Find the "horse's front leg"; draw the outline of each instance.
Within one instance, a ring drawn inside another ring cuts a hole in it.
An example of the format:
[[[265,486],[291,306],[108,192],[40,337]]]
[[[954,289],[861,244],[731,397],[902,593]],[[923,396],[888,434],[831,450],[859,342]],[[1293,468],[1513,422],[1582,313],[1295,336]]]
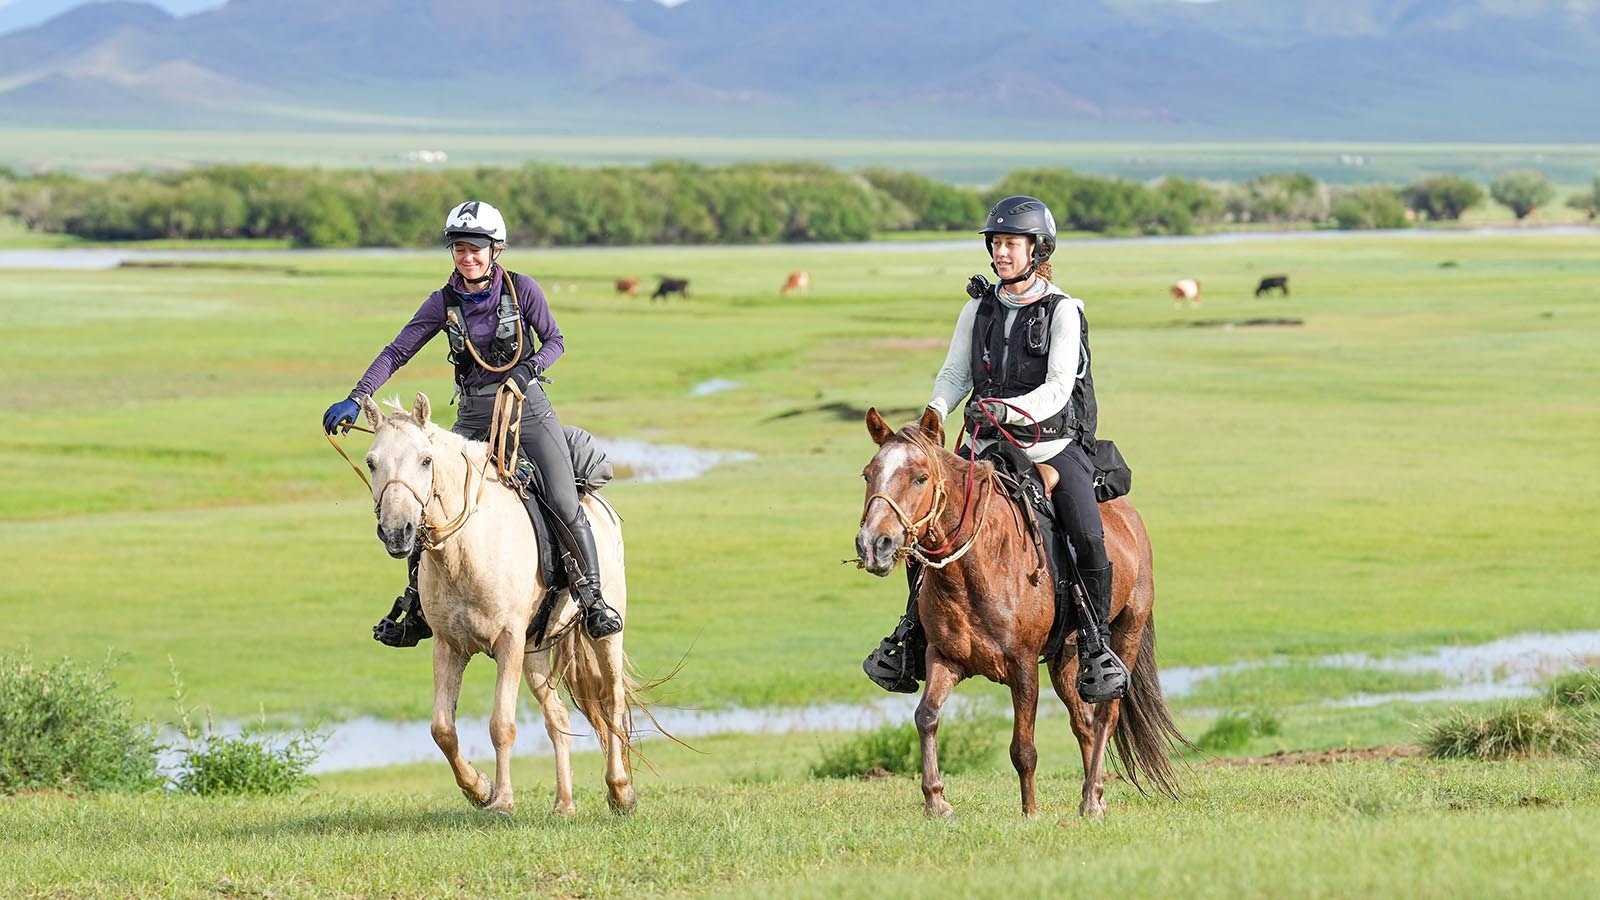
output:
[[[572,791],[571,743],[572,739],[569,713],[552,680],[549,650],[526,654],[524,658],[524,676],[542,711],[546,727],[554,752],[556,767],[556,792],[554,812],[561,815],[570,815],[576,811]]]
[[[494,643],[494,656],[497,667],[494,697],[490,720],[490,734],[496,757],[496,773],[492,797],[486,807],[487,811],[508,815],[513,811],[515,803],[510,770],[510,764],[516,736],[515,714],[525,639],[521,631],[511,628]]]
[[[463,673],[468,659],[467,655],[456,651],[444,640],[435,638],[433,650],[434,687],[434,708],[430,731],[435,742],[444,754],[453,772],[456,782],[468,800],[480,808],[490,801],[491,786],[487,778],[473,767],[460,753],[456,721],[456,713]]]
[[[606,760],[606,780],[608,787],[608,801],[614,810],[624,812],[632,810],[637,802],[631,779],[628,755],[628,745],[630,741],[626,662],[622,642],[624,631],[595,642],[602,677],[604,728],[603,738]]]
[[[915,713],[915,723],[919,734],[922,760],[922,790],[925,801],[925,815],[947,817],[953,814],[953,809],[944,796],[943,785],[938,766],[936,735],[941,708],[961,679],[960,672],[929,646],[926,658],[927,680],[923,694]]]
[[[1013,673],[1010,686],[1014,709],[1012,741],[1010,747],[1010,757],[1019,778],[1023,816],[1032,820],[1038,817],[1035,789],[1035,775],[1037,755],[1034,739],[1038,694],[1038,678],[1037,663],[1031,659],[1018,662],[1013,660]]]

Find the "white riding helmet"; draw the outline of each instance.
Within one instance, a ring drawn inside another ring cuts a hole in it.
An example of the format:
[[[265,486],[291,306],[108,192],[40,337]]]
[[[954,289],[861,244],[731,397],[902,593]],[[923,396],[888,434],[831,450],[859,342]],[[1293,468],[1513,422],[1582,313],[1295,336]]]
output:
[[[507,237],[507,229],[501,213],[490,204],[470,199],[454,207],[447,216],[443,231],[444,242],[447,247],[463,241],[480,248],[491,246],[504,247]]]

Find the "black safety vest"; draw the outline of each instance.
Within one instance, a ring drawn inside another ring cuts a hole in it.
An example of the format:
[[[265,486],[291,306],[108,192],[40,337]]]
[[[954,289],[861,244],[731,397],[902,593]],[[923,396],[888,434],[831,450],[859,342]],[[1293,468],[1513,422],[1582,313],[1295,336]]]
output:
[[[497,368],[512,362],[518,362],[535,352],[531,338],[525,330],[513,285],[515,274],[507,270],[502,270],[502,292],[499,299],[496,325],[489,349],[476,348],[486,363]],[[467,375],[478,365],[466,346],[470,338],[464,316],[462,296],[447,283],[442,290],[446,311],[445,331],[449,342],[448,361],[454,366],[456,384],[463,387]],[[519,331],[522,335],[522,356],[515,360]]]
[[[1007,310],[991,290],[980,299],[974,320],[970,350],[973,381],[972,398],[1012,398],[1039,388],[1046,381],[1052,322],[1063,295],[1055,293],[1018,310],[1008,333],[1004,326]],[[1067,406],[1039,422],[1039,440],[1075,439],[1092,448],[1098,415],[1090,363],[1087,321],[1081,309],[1077,310],[1080,328],[1079,368]],[[1001,426],[1020,440],[1029,442],[1036,436],[1032,425]]]

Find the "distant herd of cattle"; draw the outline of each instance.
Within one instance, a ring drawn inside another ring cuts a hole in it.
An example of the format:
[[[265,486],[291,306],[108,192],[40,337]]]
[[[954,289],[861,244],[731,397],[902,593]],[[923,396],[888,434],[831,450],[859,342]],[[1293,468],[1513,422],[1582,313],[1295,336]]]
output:
[[[1192,305],[1198,307],[1202,302],[1201,285],[1199,279],[1185,278],[1173,283],[1169,290],[1175,307]],[[689,279],[662,275],[657,277],[657,286],[649,300],[665,302],[674,294],[685,300],[689,299]],[[1288,276],[1284,273],[1261,277],[1253,295],[1259,298],[1276,290],[1283,297],[1289,296]],[[790,273],[778,293],[784,296],[809,293],[810,277],[808,271],[798,270]],[[615,292],[631,297],[639,295],[640,279],[633,277],[620,277],[615,280]]]

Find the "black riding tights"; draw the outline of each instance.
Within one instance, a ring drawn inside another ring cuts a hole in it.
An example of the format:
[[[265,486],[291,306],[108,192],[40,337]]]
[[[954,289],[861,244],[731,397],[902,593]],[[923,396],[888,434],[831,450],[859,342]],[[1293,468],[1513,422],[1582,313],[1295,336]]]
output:
[[[1073,551],[1080,571],[1095,571],[1111,565],[1104,544],[1103,526],[1093,486],[1093,470],[1088,456],[1081,444],[1074,441],[1063,451],[1047,462],[1060,473],[1060,480],[1051,495],[1059,526],[1063,529]]]

